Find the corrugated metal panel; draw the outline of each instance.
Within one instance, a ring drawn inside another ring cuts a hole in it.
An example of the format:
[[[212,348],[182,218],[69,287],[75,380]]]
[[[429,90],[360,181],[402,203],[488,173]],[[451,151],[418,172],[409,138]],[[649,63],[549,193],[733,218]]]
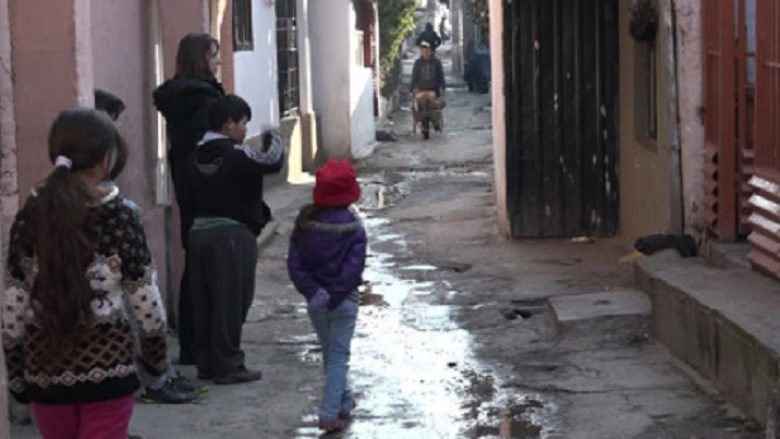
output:
[[[749,258],[754,268],[769,275],[780,277],[780,176],[767,174],[760,171],[749,181],[753,194],[748,201],[752,212],[749,217],[749,221],[752,231],[749,238],[752,248]]]
[[[755,165],[755,175],[750,181],[750,188],[754,191],[749,203],[751,208],[750,222],[752,232],[749,238],[752,248],[749,257],[753,267],[762,272],[780,278],[780,126],[780,61],[780,7],[776,0],[758,0],[756,29],[757,39],[756,68]]]

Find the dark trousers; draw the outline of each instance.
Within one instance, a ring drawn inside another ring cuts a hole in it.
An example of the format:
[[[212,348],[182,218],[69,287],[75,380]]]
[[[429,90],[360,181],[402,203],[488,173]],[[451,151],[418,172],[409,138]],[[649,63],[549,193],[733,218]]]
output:
[[[197,323],[194,332],[195,361],[200,376],[220,377],[236,371],[244,365],[244,353],[240,348],[242,329],[254,296],[255,275],[258,253],[255,235],[246,226],[227,226],[210,229],[191,231],[189,246],[189,270],[194,319]]]
[[[192,303],[189,285],[188,241],[190,229],[194,220],[191,206],[191,185],[189,175],[189,157],[178,159],[172,157],[170,162],[172,179],[180,214],[180,232],[181,240],[185,253],[185,263],[179,290],[177,313],[177,332],[179,336],[180,352],[180,359],[182,363],[189,364],[194,361],[194,328]]]

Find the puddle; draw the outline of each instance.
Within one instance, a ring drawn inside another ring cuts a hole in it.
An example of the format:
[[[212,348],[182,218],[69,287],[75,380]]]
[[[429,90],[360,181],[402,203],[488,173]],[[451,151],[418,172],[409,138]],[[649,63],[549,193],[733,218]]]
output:
[[[432,271],[437,270],[437,267],[430,265],[421,264],[419,265],[415,265],[405,266],[400,268],[401,270],[416,271]]]
[[[361,181],[361,198],[359,203],[361,210],[381,210],[387,207],[397,204],[405,195],[404,191],[400,184],[393,184],[392,182],[376,181]]]
[[[352,349],[350,377],[353,389],[359,396],[353,418],[346,431],[332,437],[351,438],[401,438],[511,437],[534,438],[543,437],[544,421],[533,416],[549,407],[540,402],[541,408],[530,402],[539,400],[527,395],[518,395],[517,389],[506,390],[487,367],[475,359],[472,336],[453,321],[451,307],[425,301],[438,288],[455,293],[449,283],[420,282],[399,277],[397,271],[426,271],[439,269],[433,265],[421,264],[400,267],[394,266],[392,254],[371,249],[364,278],[370,283],[364,286],[363,299]],[[401,255],[406,252],[406,244],[402,236],[387,233],[388,220],[368,217],[365,221],[372,244],[393,242]],[[308,415],[295,435],[300,438],[319,437],[316,415]],[[312,349],[308,345],[303,358],[311,361]],[[366,296],[379,303],[366,304]],[[318,400],[319,389],[312,393]],[[294,339],[289,342],[301,342],[305,340]]]

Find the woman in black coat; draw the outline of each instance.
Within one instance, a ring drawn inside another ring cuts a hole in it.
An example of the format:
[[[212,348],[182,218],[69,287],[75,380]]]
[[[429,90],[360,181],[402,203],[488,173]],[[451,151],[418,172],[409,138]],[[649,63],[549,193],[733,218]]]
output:
[[[153,94],[155,107],[165,117],[170,148],[168,156],[175,194],[180,210],[181,239],[186,253],[189,232],[193,221],[191,202],[191,185],[188,173],[188,165],[196,146],[207,130],[209,109],[216,100],[225,94],[222,86],[217,80],[215,76],[219,67],[219,42],[209,34],[188,34],[181,40],[177,52],[176,75],[157,88]],[[186,256],[185,267],[180,286],[178,313],[178,329],[180,341],[180,363],[185,364],[194,364],[192,308],[189,290]]]

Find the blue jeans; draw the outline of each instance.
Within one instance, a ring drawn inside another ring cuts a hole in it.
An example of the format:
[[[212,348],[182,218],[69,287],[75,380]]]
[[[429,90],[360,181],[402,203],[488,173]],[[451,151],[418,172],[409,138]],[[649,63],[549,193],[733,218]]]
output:
[[[332,310],[319,311],[309,308],[308,313],[322,348],[324,369],[326,377],[326,381],[319,412],[320,420],[335,420],[339,414],[346,415],[352,410],[354,401],[352,392],[348,385],[347,374],[349,368],[350,350],[351,341],[354,333],[359,306],[355,301],[345,299],[339,306]]]

